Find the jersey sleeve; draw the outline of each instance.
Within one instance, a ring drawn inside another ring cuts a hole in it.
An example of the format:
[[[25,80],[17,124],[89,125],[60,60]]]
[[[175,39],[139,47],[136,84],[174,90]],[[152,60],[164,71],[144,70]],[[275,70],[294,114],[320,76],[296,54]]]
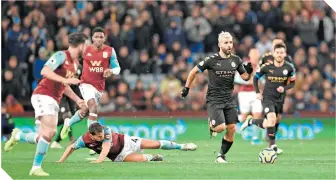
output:
[[[64,52],[63,51],[59,51],[57,52],[51,56],[45,64],[45,66],[47,66],[51,68],[52,70],[56,70],[59,66],[63,64],[66,58],[66,56]]]
[[[110,66],[112,69],[115,68],[120,67],[118,61],[116,53],[114,49],[112,49],[112,53],[110,59]]]
[[[293,65],[291,63],[290,66],[291,67],[288,74],[289,74],[289,80],[291,81],[295,81],[296,79],[295,69]]]
[[[197,64],[197,69],[198,67],[199,72],[202,72],[208,69],[210,69],[211,65],[210,67],[210,61],[211,63],[210,58],[211,57],[206,57],[206,58]]]
[[[115,50],[112,48],[112,53],[110,59],[110,68],[112,69],[112,73],[115,74],[119,74],[121,69],[120,68],[120,67],[117,57]]]
[[[242,60],[239,56],[238,58],[238,64],[237,71],[238,71],[240,75],[246,72],[246,70],[243,65]]]
[[[264,64],[260,67],[260,70],[259,68],[255,75],[257,79],[259,79],[263,77],[266,73],[268,71],[266,71],[268,67],[267,64],[268,63]]]
[[[105,135],[103,142],[112,142],[112,132],[110,128],[106,127],[104,129],[104,137]]]
[[[83,136],[80,136],[74,143],[74,149],[76,150],[81,148],[85,148],[86,147],[83,139]]]

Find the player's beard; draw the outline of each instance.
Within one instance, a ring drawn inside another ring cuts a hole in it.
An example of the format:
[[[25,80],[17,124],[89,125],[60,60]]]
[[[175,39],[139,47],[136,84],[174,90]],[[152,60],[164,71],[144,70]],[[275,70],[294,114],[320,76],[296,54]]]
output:
[[[228,50],[230,49],[221,48],[221,50],[224,54],[228,56],[229,55],[231,54],[232,50],[233,49]]]
[[[285,59],[281,57],[277,57],[279,58],[276,58],[276,62],[278,63],[282,63],[284,60]]]

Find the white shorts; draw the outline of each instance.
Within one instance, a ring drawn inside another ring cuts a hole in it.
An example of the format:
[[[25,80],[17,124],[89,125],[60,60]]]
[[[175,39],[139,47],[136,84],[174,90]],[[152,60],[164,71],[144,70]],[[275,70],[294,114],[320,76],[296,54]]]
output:
[[[35,112],[35,118],[46,115],[55,115],[57,120],[58,118],[59,106],[57,102],[54,98],[51,97],[46,95],[34,94],[31,98],[31,102]]]
[[[124,137],[124,146],[122,150],[118,156],[116,157],[114,161],[116,162],[120,162],[124,161],[124,160],[129,154],[137,152],[141,152],[141,143],[142,139],[138,137],[134,136],[130,136],[126,135]]]
[[[240,112],[243,113],[262,113],[263,111],[262,105],[261,101],[257,99],[256,91],[255,93],[254,91],[248,92],[244,92],[244,91],[238,93],[238,97]]]
[[[95,100],[98,106],[100,103],[100,101],[103,93],[99,91],[93,86],[90,84],[83,83],[79,85],[79,88],[83,98],[86,104],[87,104],[88,100],[92,99],[96,99]]]

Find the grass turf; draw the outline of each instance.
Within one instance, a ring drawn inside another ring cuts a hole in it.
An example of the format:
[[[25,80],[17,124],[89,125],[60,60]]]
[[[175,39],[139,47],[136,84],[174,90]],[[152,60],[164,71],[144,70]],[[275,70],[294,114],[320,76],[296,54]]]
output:
[[[59,159],[64,150],[49,149],[48,153],[43,164],[44,170],[52,175],[45,179],[231,179],[236,178],[243,179],[302,179],[336,179],[335,170],[336,163],[335,156],[335,139],[329,139],[309,140],[301,141],[297,140],[287,141],[279,141],[277,145],[284,150],[284,154],[280,155],[274,164],[262,164],[258,162],[258,154],[261,149],[266,147],[266,143],[258,146],[251,146],[248,141],[237,140],[233,145],[227,156],[228,164],[216,164],[214,161],[220,145],[220,138],[213,140],[193,142],[198,145],[198,149],[193,152],[187,152],[171,150],[145,150],[146,153],[158,153],[164,155],[164,162],[135,163],[114,163],[107,160],[101,164],[91,164],[85,159],[89,157],[87,149],[77,150],[69,157],[67,161],[61,164],[54,162]],[[14,179],[41,179],[38,177],[32,177],[28,175],[32,162],[36,146],[31,144],[19,143],[12,151],[8,152],[2,151],[2,168]]]

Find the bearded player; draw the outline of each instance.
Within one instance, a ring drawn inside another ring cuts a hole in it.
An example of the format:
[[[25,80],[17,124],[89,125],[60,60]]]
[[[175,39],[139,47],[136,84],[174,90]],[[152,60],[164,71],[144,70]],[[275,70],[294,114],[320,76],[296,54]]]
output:
[[[92,32],[92,38],[93,44],[87,47],[84,53],[83,58],[83,72],[81,78],[82,81],[79,87],[84,100],[88,107],[89,113],[82,114],[78,111],[73,115],[71,119],[66,119],[63,127],[61,133],[61,137],[62,139],[66,138],[70,130],[71,126],[82,119],[88,114],[88,128],[92,123],[97,122],[98,112],[98,105],[105,89],[105,79],[111,76],[112,74],[117,75],[120,73],[120,67],[117,58],[116,54],[113,48],[104,44],[106,38],[105,35],[104,29],[99,27],[95,27]]]
[[[220,151],[216,158],[216,162],[221,163],[227,163],[226,158],[226,154],[232,146],[236,129],[236,125],[238,121],[238,116],[236,106],[237,106],[232,93],[233,93],[235,71],[238,71],[242,78],[246,81],[250,79],[250,76],[253,71],[251,63],[244,65],[240,57],[236,55],[232,54],[233,44],[233,38],[229,32],[221,32],[218,37],[218,44],[220,51],[212,56],[207,57],[191,70],[189,74],[184,88],[181,93],[183,99],[188,95],[189,89],[197,73],[206,70],[208,70],[209,81],[206,99],[207,108],[209,119],[208,119],[210,134],[211,136],[214,132],[219,133],[227,129],[226,133],[222,140]]]
[[[268,62],[271,63],[274,61],[273,51],[269,52],[268,52],[263,55],[260,60],[260,66]],[[277,116],[275,127],[275,135],[277,134],[279,125],[282,118],[282,116],[283,108],[281,107],[278,115]],[[284,41],[283,40],[279,38],[274,38],[272,42],[272,46],[273,50],[276,44],[284,43]],[[295,67],[294,63],[291,56],[287,55],[286,55],[284,59],[286,61],[290,63]],[[277,150],[277,154],[279,154],[283,153],[283,150],[278,147]],[[283,104],[285,99],[286,93],[285,91],[282,95],[282,100]],[[290,82],[288,81],[287,81],[288,83]],[[268,137],[267,138],[269,141]]]
[[[286,52],[286,47],[284,43],[280,43],[275,45],[273,51],[274,61],[263,64],[260,69],[256,74],[254,78],[254,85],[256,93],[257,93],[258,99],[262,100],[263,107],[266,118],[264,119],[258,119],[251,116],[248,117],[241,127],[241,130],[243,130],[248,126],[254,124],[261,128],[267,129],[267,135],[269,139],[269,147],[273,149],[278,153],[278,149],[275,143],[276,123],[277,116],[282,113],[283,101],[283,94],[289,89],[293,88],[295,84],[295,70],[293,65],[285,60]],[[266,80],[264,89],[262,94],[261,94],[258,86],[258,82],[260,78],[265,75],[265,80]]]
[[[236,73],[235,78],[235,83],[239,84],[238,98],[239,104],[240,113],[241,113],[240,119],[243,123],[244,122],[248,115],[252,114],[253,117],[258,118],[262,118],[263,116],[262,112],[263,112],[261,101],[257,98],[257,95],[254,90],[253,83],[253,78],[251,78],[247,81],[242,80],[240,76],[240,75]],[[253,69],[257,70],[259,67],[258,63],[259,61],[259,52],[256,48],[252,48],[249,52],[249,62],[251,62]],[[256,145],[254,144],[259,144],[261,143],[258,136],[260,131],[257,127],[253,126],[252,133],[252,139],[251,144]],[[255,73],[254,71],[253,74]]]
[[[98,123],[94,123],[89,126],[89,130],[83,135],[78,138],[74,143],[67,147],[67,148],[58,162],[63,163],[69,156],[73,151],[82,148],[88,148],[96,152],[101,155],[95,160],[90,163],[100,163],[104,161],[106,157],[115,162],[139,162],[158,161],[162,161],[163,157],[160,155],[143,154],[137,153],[144,149],[154,149],[173,150],[192,151],[196,150],[197,146],[193,143],[181,144],[165,140],[158,140],[158,141],[139,138],[139,137],[125,135],[112,132],[110,128],[105,127]]]
[[[13,130],[10,140],[5,145],[4,150],[7,151],[11,150],[15,144],[19,141],[37,144],[36,152],[32,168],[29,174],[36,176],[50,176],[41,167],[44,157],[48,150],[49,145],[57,130],[57,125],[59,108],[59,104],[63,94],[67,96],[77,103],[81,108],[84,104],[84,101],[77,96],[72,90],[69,85],[73,85],[81,83],[79,79],[73,78],[79,63],[78,64],[78,59],[82,54],[85,47],[86,36],[82,33],[74,33],[69,36],[69,46],[68,50],[56,52],[46,63],[41,71],[42,79],[34,91],[31,100],[35,113],[35,118],[41,123],[39,133],[24,133],[17,129]]]

